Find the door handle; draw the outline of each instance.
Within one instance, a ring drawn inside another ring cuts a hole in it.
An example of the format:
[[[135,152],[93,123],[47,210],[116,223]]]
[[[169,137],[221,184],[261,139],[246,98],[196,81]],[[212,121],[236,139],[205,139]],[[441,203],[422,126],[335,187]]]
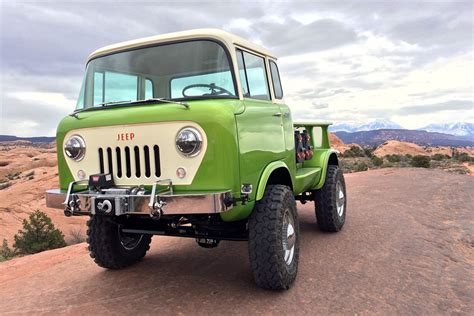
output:
[[[275,113],[274,112],[273,116],[278,117],[282,117],[282,116],[286,118],[288,118],[290,115],[290,113],[288,112],[283,113],[279,112]]]

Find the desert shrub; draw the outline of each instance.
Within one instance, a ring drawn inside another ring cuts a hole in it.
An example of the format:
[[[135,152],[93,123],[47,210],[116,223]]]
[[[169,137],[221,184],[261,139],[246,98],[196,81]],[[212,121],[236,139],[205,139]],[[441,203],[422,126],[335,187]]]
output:
[[[408,160],[412,160],[411,159],[413,156],[410,154],[405,154],[405,158]]]
[[[400,162],[401,159],[400,155],[394,154],[390,155],[387,155],[386,158],[389,162],[395,163]]]
[[[467,162],[472,161],[471,157],[466,153],[462,152],[463,153],[455,152],[453,156],[454,159],[460,162]]]
[[[64,236],[61,231],[55,228],[50,218],[43,212],[37,210],[29,216],[28,220],[23,220],[23,230],[20,230],[14,237],[14,244],[13,246],[16,251],[21,254],[32,254],[51,249],[60,248],[66,246]]]
[[[431,159],[437,161],[441,161],[450,157],[444,154],[437,153],[433,155],[432,154]]]
[[[365,157],[365,155],[364,150],[357,146],[351,146],[350,149],[346,150],[342,156],[345,157]]]
[[[370,158],[372,158],[374,156],[373,153],[375,151],[376,147],[366,147],[362,150],[364,150],[365,157],[366,156]]]
[[[360,162],[356,164],[355,169],[356,172],[365,171],[369,170],[368,169],[368,167],[366,163],[364,162]]]
[[[68,240],[68,244],[72,245],[74,244],[78,244],[83,242],[86,240],[84,235],[81,229],[75,229],[75,228],[70,230],[70,239]]]
[[[8,260],[14,257],[14,252],[13,250],[9,248],[8,243],[6,239],[3,239],[2,246],[0,249],[0,262]]]
[[[421,155],[417,155],[413,157],[410,164],[414,167],[429,168],[430,166],[430,158],[429,156]]]
[[[383,159],[380,158],[376,156],[372,156],[371,159],[371,160],[374,166],[378,166],[376,167],[382,166],[383,162]]]

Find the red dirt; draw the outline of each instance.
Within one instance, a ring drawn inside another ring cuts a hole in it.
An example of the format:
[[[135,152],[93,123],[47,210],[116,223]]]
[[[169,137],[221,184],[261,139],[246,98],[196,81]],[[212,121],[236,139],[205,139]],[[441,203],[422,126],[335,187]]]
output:
[[[316,228],[312,203],[298,205],[301,231],[301,251],[299,275],[290,291],[276,293],[258,289],[253,282],[248,261],[246,242],[224,242],[216,249],[199,248],[193,240],[167,237],[155,237],[150,251],[143,261],[125,270],[109,271],[97,267],[88,256],[85,243],[0,263],[0,314],[160,314],[188,314],[197,315],[220,314],[403,314],[474,314],[474,212],[473,177],[449,174],[438,170],[412,169],[383,169],[346,175],[348,191],[348,210],[346,226],[339,234],[323,233]]]

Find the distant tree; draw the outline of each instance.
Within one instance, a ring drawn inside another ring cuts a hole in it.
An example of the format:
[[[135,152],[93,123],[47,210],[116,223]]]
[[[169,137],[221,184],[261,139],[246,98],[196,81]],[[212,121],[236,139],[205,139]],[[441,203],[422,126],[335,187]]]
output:
[[[380,158],[374,155],[374,156],[371,157],[371,160],[374,166],[378,166],[376,167],[382,166],[383,163],[383,159]]]
[[[351,149],[346,150],[342,156],[345,157],[365,157],[365,155],[364,150],[359,147],[360,146],[354,146],[354,145],[349,148]]]
[[[389,162],[395,163],[400,162],[401,158],[400,155],[394,154],[390,155],[387,155],[386,157]]]
[[[373,156],[373,153],[375,149],[376,148],[370,147],[365,147],[364,150],[365,157],[366,156],[370,158],[374,157]]]
[[[431,159],[437,161],[441,161],[450,157],[444,154],[438,153],[437,153],[433,155],[432,154]]]
[[[414,155],[410,163],[413,167],[429,168],[430,166],[430,160],[431,160],[429,156],[421,155],[416,155],[415,157]]]
[[[467,162],[471,161],[471,158],[467,153],[463,152],[459,152],[457,150],[453,156],[453,160],[454,159],[460,162]]]
[[[0,249],[0,262],[11,259],[14,255],[14,251],[13,250],[9,248],[8,243],[6,239],[3,239],[2,246]]]
[[[51,249],[60,248],[66,246],[64,236],[61,231],[55,228],[50,218],[43,212],[37,210],[29,216],[28,220],[23,220],[23,230],[20,230],[14,237],[14,249],[20,254],[32,254]]]
[[[355,170],[356,172],[365,171],[369,170],[368,169],[368,167],[366,163],[364,162],[360,162],[356,164]]]

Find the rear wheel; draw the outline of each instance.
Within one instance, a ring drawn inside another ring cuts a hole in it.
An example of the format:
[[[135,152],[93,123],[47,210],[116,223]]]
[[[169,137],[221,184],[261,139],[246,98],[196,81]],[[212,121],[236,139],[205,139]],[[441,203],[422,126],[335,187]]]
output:
[[[294,281],[297,275],[299,256],[299,226],[295,201],[293,193],[289,187],[281,185],[269,185],[266,189],[263,199],[257,202],[249,221],[249,254],[252,271],[257,285],[266,289],[279,290],[288,289]]]
[[[320,190],[315,191],[315,211],[318,225],[321,230],[331,232],[336,232],[342,229],[345,222],[347,200],[346,199],[346,190],[345,183],[342,171],[337,165],[329,165],[327,170],[325,184]]]
[[[87,239],[89,246],[90,255],[99,266],[110,269],[118,269],[126,267],[135,263],[143,258],[150,247],[151,239],[151,235],[143,234],[131,234],[122,232],[120,225],[114,222],[111,217],[93,215],[88,222]]]

